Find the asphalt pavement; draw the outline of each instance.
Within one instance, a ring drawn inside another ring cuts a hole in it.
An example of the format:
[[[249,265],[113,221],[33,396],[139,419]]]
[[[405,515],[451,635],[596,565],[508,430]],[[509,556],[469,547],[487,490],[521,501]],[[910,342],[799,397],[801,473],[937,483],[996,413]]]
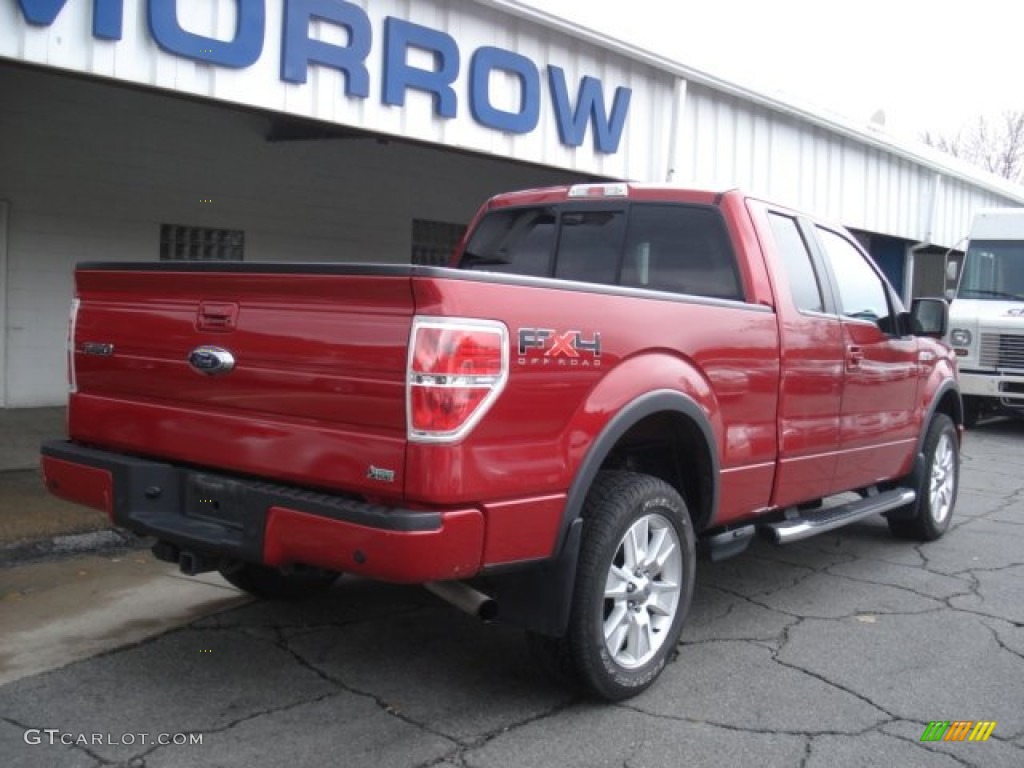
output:
[[[419,588],[377,584],[346,577],[326,596],[294,604],[253,602],[212,577],[190,580],[132,548],[63,556],[42,551],[0,569],[0,751],[3,766],[277,766],[605,766],[753,765],[762,766],[1022,766],[1024,757],[1024,422],[992,422],[966,434],[959,500],[951,530],[939,541],[920,545],[892,539],[881,517],[781,548],[758,541],[743,555],[720,563],[699,562],[696,595],[677,656],[654,687],[634,700],[612,705],[589,700],[549,682],[536,670],[519,632],[496,625],[481,625]],[[924,742],[920,739],[931,721],[996,722],[988,741]]]

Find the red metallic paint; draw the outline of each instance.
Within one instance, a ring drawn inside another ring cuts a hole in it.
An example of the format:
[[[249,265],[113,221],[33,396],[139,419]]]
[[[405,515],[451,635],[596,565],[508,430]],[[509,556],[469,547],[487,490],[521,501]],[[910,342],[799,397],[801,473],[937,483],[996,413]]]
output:
[[[70,403],[70,438],[145,455],[153,455],[290,482],[400,496],[402,491],[405,437],[404,401],[406,352],[413,308],[409,279],[366,275],[338,275],[132,272],[78,270],[76,278],[81,307],[76,324],[75,361],[79,393]],[[206,344],[230,349],[238,365],[229,375],[212,377],[195,371],[186,361],[191,350]],[[228,301],[238,306],[232,332],[197,331],[201,303]],[[87,354],[81,349],[84,342],[112,343],[115,353],[107,358]],[[395,472],[393,484],[367,479],[369,465]]]
[[[564,493],[549,496],[524,498],[510,501],[488,503],[485,507],[486,527],[483,561],[485,566],[491,566],[546,558],[552,555],[558,529],[566,499]]]
[[[75,440],[135,454],[263,477],[293,484],[398,497],[401,491],[404,443],[403,434],[380,434],[367,429],[341,429],[332,424],[243,413],[227,407],[220,413],[208,402],[202,409],[127,397],[101,397],[81,392],[70,397],[70,433]],[[396,471],[394,482],[383,482],[367,477],[369,465]]]
[[[843,320],[845,349],[858,348],[864,357],[854,365],[846,364],[840,415],[840,445],[841,459],[837,464],[830,490],[836,493],[906,474],[911,468],[921,424],[915,413],[916,394],[920,383],[918,360],[919,339],[915,337],[903,339],[887,337],[876,324],[857,320]]]
[[[462,443],[454,445],[408,445],[406,471],[406,496],[427,503],[460,504],[495,498],[517,498],[525,493],[565,493],[596,436],[625,405],[648,392],[662,388],[686,393],[703,408],[717,431],[721,467],[734,470],[731,481],[741,486],[725,495],[720,519],[731,519],[767,505],[771,485],[763,484],[764,463],[773,461],[776,450],[775,415],[779,380],[776,314],[742,306],[715,306],[677,299],[593,294],[582,291],[560,291],[558,301],[550,301],[550,288],[473,282],[416,278],[414,282],[417,310],[429,315],[477,317],[501,320],[508,326],[514,342],[519,327],[580,330],[586,338],[601,334],[600,366],[536,365],[514,354],[506,389],[485,418]]]
[[[687,396],[703,411],[714,435],[721,485],[715,524],[742,522],[774,509],[909,471],[916,436],[937,388],[956,375],[948,348],[927,339],[887,340],[875,330],[833,316],[797,312],[767,218],[767,210],[796,214],[733,192],[717,193],[640,185],[630,187],[629,200],[719,205],[737,254],[746,302],[708,302],[687,296],[627,293],[579,284],[507,282],[465,274],[450,278],[416,273],[198,272],[81,268],[76,275],[80,306],[74,342],[78,392],[69,402],[71,439],[112,449],[319,489],[361,494],[379,504],[445,510],[440,531],[410,533],[367,528],[276,506],[268,513],[264,557],[269,566],[300,562],[395,581],[420,581],[472,577],[482,567],[551,556],[569,488],[599,436],[617,414],[647,393],[664,389]],[[505,324],[512,344],[508,382],[486,415],[463,440],[450,445],[407,441],[405,397],[409,334],[414,315],[489,319]],[[520,327],[600,339],[600,356],[516,354]],[[110,482],[94,470],[54,464],[48,470],[77,501],[110,507]],[[186,362],[190,351],[200,345],[223,346],[236,357],[236,370],[220,377],[198,373]],[[565,188],[510,193],[487,202],[474,221],[495,207],[565,202]],[[850,343],[867,349],[864,366],[851,377],[844,352]],[[202,307],[228,308],[231,328],[211,327]],[[86,354],[84,342],[113,344],[112,356]],[[916,351],[929,348],[935,361],[924,365]]]
[[[66,500],[102,511],[112,518],[113,509],[112,494],[113,483],[111,473],[102,469],[77,464],[45,456],[41,460],[41,468],[45,485],[51,493]]]
[[[264,543],[264,564],[277,567],[298,563],[351,573],[390,582],[411,583],[469,578],[480,571],[484,537],[484,522],[482,513],[476,508],[443,512],[441,528],[435,531],[392,531],[362,526],[275,506],[268,510]]]

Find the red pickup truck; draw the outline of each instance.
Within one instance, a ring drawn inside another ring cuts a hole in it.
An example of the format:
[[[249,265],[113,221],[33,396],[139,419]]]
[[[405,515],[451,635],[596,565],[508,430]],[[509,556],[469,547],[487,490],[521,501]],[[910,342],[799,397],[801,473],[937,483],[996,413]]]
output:
[[[644,690],[660,673],[678,640],[693,592],[696,554],[719,558],[741,552],[757,532],[781,544],[882,513],[894,534],[928,541],[948,528],[957,492],[963,413],[953,356],[941,341],[948,315],[942,299],[917,299],[909,312],[853,238],[841,228],[745,195],[617,183],[534,190],[496,196],[478,213],[449,268],[366,264],[248,263],[89,263],[78,266],[69,335],[69,439],[42,446],[44,479],[52,493],[105,511],[116,525],[156,538],[153,553],[191,573],[218,569],[230,583],[259,596],[286,597],[327,589],[340,573],[425,585],[458,605],[525,628],[539,656],[601,697],[618,700]]]

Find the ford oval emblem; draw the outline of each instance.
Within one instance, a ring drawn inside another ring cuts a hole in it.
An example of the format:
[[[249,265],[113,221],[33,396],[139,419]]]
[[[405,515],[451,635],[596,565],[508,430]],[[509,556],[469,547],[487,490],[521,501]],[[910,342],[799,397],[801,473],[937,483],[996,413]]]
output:
[[[211,346],[199,346],[188,355],[188,363],[199,372],[209,375],[215,375],[230,372],[235,366],[234,356],[228,351],[222,348]]]

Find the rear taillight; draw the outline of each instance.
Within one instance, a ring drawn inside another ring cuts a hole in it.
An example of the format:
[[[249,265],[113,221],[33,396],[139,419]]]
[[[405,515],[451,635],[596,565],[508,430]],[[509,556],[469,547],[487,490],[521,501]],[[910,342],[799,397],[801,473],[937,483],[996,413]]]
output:
[[[67,357],[67,370],[69,394],[75,394],[77,391],[77,383],[75,365],[75,336],[77,320],[80,304],[80,299],[74,298],[71,304],[67,332],[67,341],[66,345]]]
[[[461,439],[476,425],[501,392],[507,379],[509,362],[507,329],[503,324],[494,321],[453,318],[416,317],[412,325],[407,373],[407,408],[408,440],[420,442],[453,442]]]

